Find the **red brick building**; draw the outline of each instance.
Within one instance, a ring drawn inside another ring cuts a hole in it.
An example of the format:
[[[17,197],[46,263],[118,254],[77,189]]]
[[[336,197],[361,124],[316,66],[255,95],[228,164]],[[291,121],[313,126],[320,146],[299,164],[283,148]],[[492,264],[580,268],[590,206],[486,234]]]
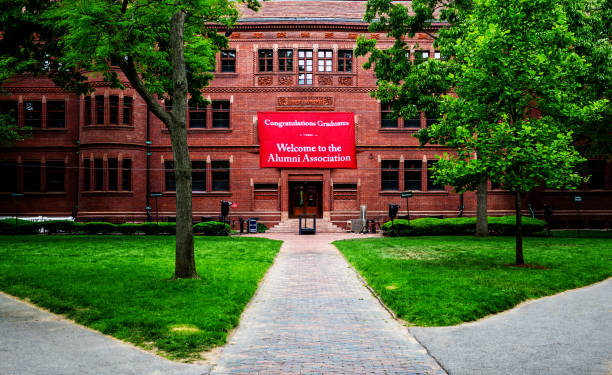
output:
[[[463,216],[475,216],[475,193],[455,194],[450,187],[436,186],[428,172],[437,155],[449,150],[435,145],[420,149],[413,133],[435,119],[424,118],[391,120],[385,118],[386,108],[368,94],[376,88],[374,72],[362,69],[364,58],[354,56],[353,51],[358,34],[377,39],[382,47],[393,42],[383,34],[369,33],[362,19],[366,2],[354,1],[311,2],[307,1],[265,2],[259,12],[244,11],[241,19],[230,35],[229,47],[217,57],[216,77],[203,94],[212,102],[207,107],[189,107],[188,134],[193,170],[193,219],[219,216],[220,199],[236,203],[229,213],[231,218],[257,217],[270,225],[304,212],[313,213],[340,225],[359,215],[359,207],[366,204],[369,218],[386,219],[388,203],[401,204],[400,215],[407,214],[407,200],[400,197],[401,191],[413,191],[409,206],[411,218],[432,216],[455,217],[463,204]],[[172,220],[175,211],[171,145],[168,132],[128,83],[123,91],[109,88],[102,80],[94,83],[96,90],[89,96],[77,96],[57,88],[46,78],[19,77],[3,86],[11,94],[0,96],[0,112],[14,110],[20,125],[33,127],[31,139],[1,149],[0,216],[13,216],[17,198],[20,216],[75,217],[79,220],[143,221],[158,214],[162,220]],[[257,112],[354,112],[357,169],[260,168]],[[537,217],[544,217],[544,204],[553,206],[553,220],[558,227],[610,227],[612,211],[612,189],[610,162],[594,159],[588,163],[593,176],[588,185],[575,192],[540,190],[526,197],[524,207],[531,205]],[[490,186],[489,215],[513,214],[512,193]],[[413,59],[440,58],[427,34],[417,34],[410,42]],[[150,198],[151,192],[162,192],[161,198]],[[574,202],[574,194],[582,195],[583,202]],[[12,197],[13,192],[24,192],[24,197]]]

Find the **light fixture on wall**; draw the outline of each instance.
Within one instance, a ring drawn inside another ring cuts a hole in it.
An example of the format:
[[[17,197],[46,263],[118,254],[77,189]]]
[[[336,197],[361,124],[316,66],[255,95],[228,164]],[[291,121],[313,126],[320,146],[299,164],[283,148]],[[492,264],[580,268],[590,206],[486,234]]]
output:
[[[372,153],[370,153],[368,158],[369,158],[371,161],[374,157]]]

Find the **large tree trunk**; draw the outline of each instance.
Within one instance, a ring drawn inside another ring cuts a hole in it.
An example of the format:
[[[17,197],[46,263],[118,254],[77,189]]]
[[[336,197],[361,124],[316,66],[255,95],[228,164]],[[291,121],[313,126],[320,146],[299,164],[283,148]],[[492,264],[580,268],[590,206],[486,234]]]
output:
[[[188,90],[184,57],[184,46],[183,31],[185,16],[185,12],[179,11],[171,17],[170,44],[172,52],[173,106],[173,119],[168,126],[170,134],[173,152],[176,184],[176,233],[175,268],[174,278],[197,278],[198,276],[195,265],[192,220],[192,183],[191,164],[188,147],[186,126],[187,94]]]
[[[482,176],[480,180],[477,189],[477,212],[476,227],[476,231],[475,235],[479,237],[485,237],[489,235],[488,228],[487,205],[487,193],[488,185],[486,176]]]
[[[520,191],[517,191],[515,197],[515,206],[516,222],[515,233],[516,243],[515,247],[516,253],[516,265],[523,265],[524,263],[523,253],[522,234],[522,227],[521,204],[521,195]]]

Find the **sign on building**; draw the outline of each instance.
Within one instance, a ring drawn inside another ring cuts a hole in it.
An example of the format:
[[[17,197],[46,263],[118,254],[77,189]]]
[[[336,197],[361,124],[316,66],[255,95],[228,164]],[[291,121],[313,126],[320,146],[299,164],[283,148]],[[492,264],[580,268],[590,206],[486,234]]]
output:
[[[260,149],[260,167],[318,168],[356,168],[354,113],[338,112],[258,112],[258,125]]]

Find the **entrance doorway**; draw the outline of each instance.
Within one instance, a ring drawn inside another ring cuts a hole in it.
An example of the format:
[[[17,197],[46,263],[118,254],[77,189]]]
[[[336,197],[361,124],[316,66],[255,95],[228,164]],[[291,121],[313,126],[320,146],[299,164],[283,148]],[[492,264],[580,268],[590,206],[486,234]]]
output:
[[[318,218],[322,217],[322,181],[289,181],[289,217],[296,218],[301,214],[315,214]]]

